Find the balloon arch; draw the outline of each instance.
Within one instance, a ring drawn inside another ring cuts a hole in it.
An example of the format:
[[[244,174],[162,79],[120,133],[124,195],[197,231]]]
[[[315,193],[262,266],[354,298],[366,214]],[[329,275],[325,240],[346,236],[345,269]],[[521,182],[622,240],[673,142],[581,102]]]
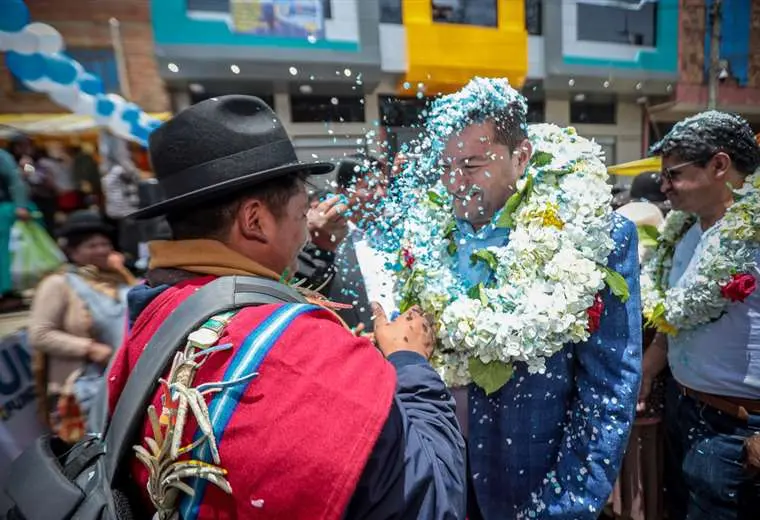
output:
[[[77,114],[93,117],[98,124],[107,128],[117,136],[137,142],[145,146],[151,132],[161,124],[160,120],[151,117],[135,104],[127,101],[119,95],[105,93],[101,79],[95,75],[85,71],[82,65],[65,54],[63,37],[54,27],[43,23],[30,23],[29,10],[23,0],[0,0],[0,51],[5,51],[6,66],[17,79],[34,91],[47,93],[53,101]]]

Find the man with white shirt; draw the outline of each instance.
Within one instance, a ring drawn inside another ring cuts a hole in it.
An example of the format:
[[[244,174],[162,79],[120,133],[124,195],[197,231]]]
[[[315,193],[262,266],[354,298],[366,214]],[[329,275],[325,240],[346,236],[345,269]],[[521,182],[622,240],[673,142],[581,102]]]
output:
[[[749,443],[755,444],[760,430],[760,291],[754,290],[760,261],[760,224],[755,215],[747,219],[745,239],[738,241],[730,225],[738,207],[732,191],[745,185],[745,190],[760,190],[755,173],[760,165],[760,149],[748,124],[738,116],[712,111],[679,122],[652,151],[662,157],[662,189],[676,213],[670,215],[658,243],[662,251],[658,286],[662,312],[649,316],[661,329],[644,357],[641,402],[648,396],[654,377],[669,364],[674,378],[666,396],[667,481],[669,520],[756,519],[760,513],[760,479],[747,452]],[[733,272],[729,280],[719,282],[710,278],[712,272]],[[718,264],[742,257],[742,263],[725,271]],[[668,233],[669,221],[672,230],[680,222],[680,232]],[[723,251],[738,251],[742,254],[719,254]],[[700,303],[703,294],[713,295]],[[674,235],[672,246],[665,244]],[[715,269],[708,268],[711,257]]]

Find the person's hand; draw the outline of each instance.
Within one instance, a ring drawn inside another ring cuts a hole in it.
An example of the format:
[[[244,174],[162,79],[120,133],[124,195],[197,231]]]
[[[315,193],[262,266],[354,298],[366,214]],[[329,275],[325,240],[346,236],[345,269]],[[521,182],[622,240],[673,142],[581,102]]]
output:
[[[374,327],[374,333],[375,341],[383,354],[387,357],[396,352],[403,351],[416,352],[429,360],[433,353],[435,345],[435,337],[433,325],[417,305],[400,315],[394,322],[389,322],[382,306],[373,301],[372,308],[375,322]]]
[[[107,263],[108,266],[111,270],[118,271],[125,268],[124,264],[125,260],[124,255],[118,252],[114,251],[108,256]]]
[[[641,385],[637,402],[636,411],[641,412],[645,411],[647,406],[647,401],[651,393],[653,385],[654,378],[650,375],[645,372],[642,375]]]
[[[328,251],[334,252],[340,243],[344,240],[348,233],[348,224],[344,214],[348,209],[347,205],[342,202],[343,199],[339,196],[333,196],[310,209],[307,214],[307,223],[312,242],[321,249]]]
[[[401,174],[406,163],[412,159],[401,152],[398,152],[394,158],[389,177],[392,178],[399,176]]]
[[[756,433],[744,440],[744,443],[746,455],[745,468],[751,477],[760,475],[760,433]]]
[[[28,209],[21,207],[17,207],[15,211],[15,215],[18,220],[23,221],[29,221],[31,218],[31,214]]]
[[[88,349],[87,355],[90,360],[96,363],[103,365],[107,364],[112,354],[113,350],[110,346],[100,343],[93,341],[90,345]]]

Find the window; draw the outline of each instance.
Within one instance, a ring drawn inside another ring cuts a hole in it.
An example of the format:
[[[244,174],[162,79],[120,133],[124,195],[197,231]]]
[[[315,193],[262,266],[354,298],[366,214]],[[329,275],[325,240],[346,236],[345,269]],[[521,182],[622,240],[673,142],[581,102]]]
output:
[[[612,125],[616,124],[616,105],[615,101],[571,101],[570,106],[570,124],[608,124]]]
[[[66,49],[64,53],[74,60],[80,63],[85,70],[101,79],[104,89],[106,93],[117,93],[121,92],[118,70],[113,49],[109,48],[70,48]],[[14,77],[14,90],[18,92],[31,92],[31,90]]]
[[[442,23],[463,24],[490,27],[497,27],[497,0],[431,0],[432,4],[433,18],[434,22]]]
[[[380,8],[380,23],[402,24],[403,20],[402,11],[402,0],[380,0],[379,4]]]
[[[600,137],[596,138],[593,138],[601,148],[604,155],[604,160],[606,165],[609,166],[616,164],[617,161],[616,156],[616,139],[613,137]]]
[[[230,0],[186,0],[187,4],[187,11],[200,11],[205,12],[226,13],[230,13]]]
[[[380,116],[382,125],[390,127],[409,127],[420,124],[422,114],[427,104],[427,100],[415,98],[400,98],[392,96],[382,96],[380,99]]]
[[[527,106],[527,123],[541,123],[545,122],[545,101],[528,101]]]
[[[364,98],[360,96],[313,96],[291,95],[290,99],[292,123],[334,122],[365,122]]]
[[[525,0],[525,26],[529,35],[542,35],[542,30],[543,0]]]
[[[585,3],[581,0],[577,5],[577,40],[592,41],[652,47],[656,46],[657,2],[641,2],[637,0],[618,0],[618,4],[625,3],[631,6],[626,8],[614,6],[598,5],[594,2]]]
[[[113,49],[111,48],[92,49],[74,48],[68,48],[65,52],[73,59],[79,62],[87,72],[89,72],[100,78],[106,93],[117,93],[121,91],[120,86],[118,69]]]
[[[331,0],[321,0],[322,4],[322,8],[323,18],[326,19],[331,19],[332,17],[332,9]]]

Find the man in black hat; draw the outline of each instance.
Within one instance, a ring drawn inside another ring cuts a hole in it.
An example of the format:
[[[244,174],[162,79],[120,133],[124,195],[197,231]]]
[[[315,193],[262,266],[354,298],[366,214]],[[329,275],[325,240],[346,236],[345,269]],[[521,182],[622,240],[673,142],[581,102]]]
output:
[[[431,325],[416,308],[389,323],[381,307],[375,308],[375,338],[383,358],[367,339],[354,336],[333,312],[317,307],[295,304],[249,307],[227,319],[215,352],[191,367],[195,374],[181,385],[185,396],[214,384],[231,388],[214,413],[188,407],[171,392],[154,399],[159,424],[180,428],[170,417],[189,417],[177,440],[180,446],[193,445],[201,430],[214,432],[199,438],[218,446],[218,463],[196,447],[178,459],[169,459],[177,450],[152,450],[162,459],[132,467],[134,480],[151,493],[143,498],[163,518],[178,510],[182,518],[286,518],[290,519],[393,518],[464,518],[464,445],[454,414],[454,401],[428,361],[435,343]],[[216,277],[232,275],[258,276],[278,280],[292,266],[307,237],[306,215],[309,208],[303,176],[328,173],[334,166],[323,163],[305,164],[298,161],[292,144],[274,112],[259,99],[246,96],[228,96],[206,100],[183,111],[150,135],[150,152],[154,169],[166,199],[135,214],[140,219],[166,214],[175,240],[152,243],[147,283],[130,294],[131,334],[116,358],[109,378],[109,406],[112,411],[132,368],[155,331],[186,297]],[[198,470],[176,488],[188,491],[174,499],[164,474],[155,474],[155,467],[168,468],[173,463]],[[256,356],[264,342],[269,346],[254,378],[229,379]],[[155,435],[146,414],[145,435],[152,439],[145,447],[165,445],[170,434]],[[209,479],[217,486],[205,486],[210,462],[223,468],[223,478]],[[171,373],[166,376],[168,388],[179,389]]]
[[[645,201],[656,205],[665,215],[670,209],[670,204],[667,198],[661,189],[662,185],[659,172],[643,172],[635,177],[631,184],[629,193],[631,201],[638,202]]]
[[[348,234],[335,255],[335,275],[325,289],[329,300],[351,306],[337,311],[351,328],[361,327],[364,332],[372,332],[374,328],[370,299],[382,302],[392,302],[393,279],[385,273],[384,265],[389,260],[376,250],[369,247],[366,234],[370,223],[374,221],[382,201],[385,197],[388,185],[388,179],[385,166],[378,158],[371,155],[357,154],[341,159],[336,169],[336,181],[340,193],[347,203]]]

